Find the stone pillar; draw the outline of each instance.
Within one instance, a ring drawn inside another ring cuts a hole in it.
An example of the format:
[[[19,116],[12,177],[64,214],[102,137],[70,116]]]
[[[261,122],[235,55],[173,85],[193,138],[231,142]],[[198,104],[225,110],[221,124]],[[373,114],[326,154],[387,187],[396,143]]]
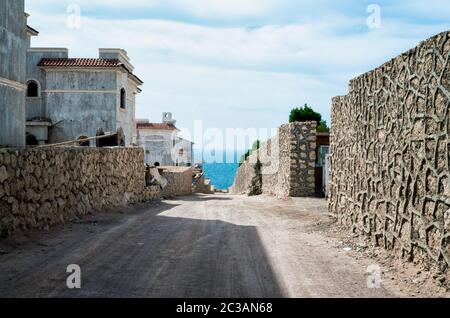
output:
[[[289,196],[294,197],[302,197],[313,196],[315,193],[315,175],[316,153],[317,123],[315,122],[289,123],[290,155],[290,169],[289,173],[290,179]]]
[[[8,146],[11,147],[20,147],[25,145],[25,99],[26,55],[27,44],[26,27],[26,17],[24,11],[24,0],[2,0],[0,3],[0,147]]]

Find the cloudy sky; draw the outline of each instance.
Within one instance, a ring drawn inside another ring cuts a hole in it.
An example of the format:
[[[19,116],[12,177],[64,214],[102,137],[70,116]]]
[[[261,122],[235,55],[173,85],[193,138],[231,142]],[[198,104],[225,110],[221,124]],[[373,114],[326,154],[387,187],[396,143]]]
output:
[[[163,111],[173,111],[180,127],[192,128],[195,120],[201,119],[205,128],[272,128],[286,122],[291,107],[308,103],[330,120],[330,98],[347,93],[348,80],[379,65],[437,33],[450,29],[450,2],[435,0],[391,0],[387,1],[341,0],[147,0],[26,0],[27,12],[31,14],[29,24],[40,31],[40,36],[32,41],[33,46],[69,47],[71,57],[97,57],[99,47],[119,47],[127,50],[138,75],[145,83],[137,104],[137,116],[159,122]],[[79,26],[74,18],[79,7],[81,11],[81,22]],[[379,8],[381,20],[377,20]]]

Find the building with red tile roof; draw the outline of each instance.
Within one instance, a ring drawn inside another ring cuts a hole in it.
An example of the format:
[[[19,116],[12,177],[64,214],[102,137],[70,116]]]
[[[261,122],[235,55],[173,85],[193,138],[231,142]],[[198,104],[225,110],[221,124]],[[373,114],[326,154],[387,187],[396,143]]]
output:
[[[106,132],[115,132],[121,127],[124,133],[126,145],[136,144],[137,133],[135,117],[136,107],[136,96],[141,92],[142,80],[134,74],[134,68],[125,50],[121,49],[100,49],[98,58],[71,58],[67,49],[61,48],[29,48],[27,52],[27,90],[26,107],[27,131],[30,143],[51,144],[94,136],[99,128]],[[37,31],[29,30],[29,36],[37,36]]]
[[[175,125],[168,123],[137,123],[137,129],[146,130],[157,130],[178,131],[178,130],[175,126]]]
[[[194,161],[193,154],[193,143],[178,136],[180,131],[176,126],[176,122],[172,117],[172,113],[163,113],[162,119],[162,123],[152,123],[148,120],[137,120],[138,145],[145,149],[145,159],[146,163],[152,166],[192,166]]]

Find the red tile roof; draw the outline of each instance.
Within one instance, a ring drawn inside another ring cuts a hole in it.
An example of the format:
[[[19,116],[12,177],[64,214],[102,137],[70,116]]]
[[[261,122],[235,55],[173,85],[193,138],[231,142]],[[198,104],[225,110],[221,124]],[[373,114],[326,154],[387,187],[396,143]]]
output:
[[[91,68],[117,68],[121,67],[125,69],[138,83],[143,84],[143,81],[135,75],[121,62],[117,59],[111,59],[89,58],[42,58],[38,65],[40,67],[77,67],[84,68],[82,67]]]
[[[173,124],[165,123],[138,123],[137,126],[138,129],[161,130],[178,130]]]
[[[118,60],[116,59],[109,59],[87,58],[43,58],[38,65],[42,67],[120,67],[124,65]]]

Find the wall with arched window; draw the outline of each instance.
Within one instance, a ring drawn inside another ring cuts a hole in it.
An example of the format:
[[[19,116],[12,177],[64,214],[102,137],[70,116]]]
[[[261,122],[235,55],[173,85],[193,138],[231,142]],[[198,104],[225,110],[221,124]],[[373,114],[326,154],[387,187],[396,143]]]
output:
[[[127,107],[126,108],[127,102],[127,96],[126,91],[123,87],[120,91],[120,108],[122,109],[126,109]]]
[[[34,80],[29,80],[27,83],[27,97],[40,97],[41,95],[40,89],[40,85],[38,81]]]
[[[42,88],[41,84],[37,79],[33,78],[28,78],[26,85],[26,119],[31,120],[35,118],[41,118],[45,117],[45,113],[43,108],[42,99]]]

